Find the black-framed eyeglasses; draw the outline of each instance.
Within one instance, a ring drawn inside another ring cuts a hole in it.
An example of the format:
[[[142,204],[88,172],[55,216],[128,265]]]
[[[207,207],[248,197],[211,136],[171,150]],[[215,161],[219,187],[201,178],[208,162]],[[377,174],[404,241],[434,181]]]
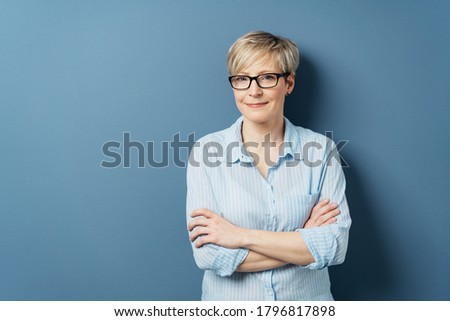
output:
[[[231,76],[228,78],[232,88],[239,90],[244,90],[250,88],[252,81],[255,80],[258,86],[264,89],[271,88],[277,86],[279,78],[283,77],[287,77],[290,73],[288,72],[279,74],[277,73],[267,73],[252,77],[244,75],[239,75]]]

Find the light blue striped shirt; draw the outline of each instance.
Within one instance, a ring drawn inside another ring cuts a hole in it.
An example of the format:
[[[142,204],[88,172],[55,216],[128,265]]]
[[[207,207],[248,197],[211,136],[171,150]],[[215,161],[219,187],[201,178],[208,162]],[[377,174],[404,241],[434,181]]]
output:
[[[196,264],[205,271],[202,288],[202,300],[333,300],[327,266],[343,263],[345,257],[351,220],[345,194],[345,180],[335,143],[325,136],[304,128],[295,126],[285,118],[285,145],[279,159],[269,170],[266,179],[259,172],[252,157],[248,154],[243,146],[241,134],[242,115],[232,126],[224,130],[204,136],[192,147],[187,172],[187,221],[191,221],[190,212],[195,209],[207,208],[221,215],[232,223],[245,228],[274,231],[299,231],[316,262],[303,266],[290,264],[270,270],[259,272],[236,272],[237,267],[241,264],[248,254],[248,249],[229,249],[213,244],[207,244],[198,249],[192,246]],[[326,226],[307,229],[303,228],[313,206],[320,200],[326,198],[339,205],[341,214],[337,216],[337,222]]]

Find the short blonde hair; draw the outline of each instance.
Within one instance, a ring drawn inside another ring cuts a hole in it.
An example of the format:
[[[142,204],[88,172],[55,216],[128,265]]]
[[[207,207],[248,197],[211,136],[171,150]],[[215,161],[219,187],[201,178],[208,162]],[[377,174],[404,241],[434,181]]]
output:
[[[230,75],[235,75],[251,64],[255,62],[259,61],[263,58],[268,58],[275,59],[284,73],[288,72],[294,75],[299,64],[300,60],[300,53],[296,44],[291,40],[280,36],[276,36],[270,33],[262,31],[252,31],[238,38],[229,49],[227,60],[228,71]]]

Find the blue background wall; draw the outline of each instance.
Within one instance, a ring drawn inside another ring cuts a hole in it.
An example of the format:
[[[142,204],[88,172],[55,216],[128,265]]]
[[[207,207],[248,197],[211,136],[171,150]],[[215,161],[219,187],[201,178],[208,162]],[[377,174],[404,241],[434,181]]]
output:
[[[345,171],[348,182],[348,197],[354,221],[347,260],[343,265],[330,269],[336,300],[450,300],[450,216],[447,203],[449,191],[450,47],[449,1],[190,1],[0,1],[0,300],[199,300],[202,273],[194,265],[185,227],[185,168],[174,166],[172,155],[170,165],[164,168],[138,168],[137,148],[132,151],[131,168],[104,169],[99,164],[112,159],[102,155],[102,145],[108,141],[122,142],[124,132],[129,132],[133,141],[153,141],[158,145],[179,133],[183,141],[193,132],[196,138],[230,125],[238,115],[228,83],[225,62],[227,49],[237,37],[248,31],[260,29],[287,36],[297,41],[304,55],[295,92],[287,101],[286,114],[295,123],[319,132],[333,131],[335,141],[350,140],[341,153],[350,166]]]

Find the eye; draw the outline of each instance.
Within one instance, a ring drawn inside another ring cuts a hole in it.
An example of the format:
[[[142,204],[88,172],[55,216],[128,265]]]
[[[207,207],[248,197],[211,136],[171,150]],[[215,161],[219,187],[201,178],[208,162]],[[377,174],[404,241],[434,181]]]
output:
[[[277,79],[275,78],[277,78],[275,74],[265,74],[260,76],[261,78],[261,80],[272,81]]]
[[[248,77],[244,76],[235,76],[234,78],[233,76],[233,81],[238,82],[243,82],[248,81]]]

